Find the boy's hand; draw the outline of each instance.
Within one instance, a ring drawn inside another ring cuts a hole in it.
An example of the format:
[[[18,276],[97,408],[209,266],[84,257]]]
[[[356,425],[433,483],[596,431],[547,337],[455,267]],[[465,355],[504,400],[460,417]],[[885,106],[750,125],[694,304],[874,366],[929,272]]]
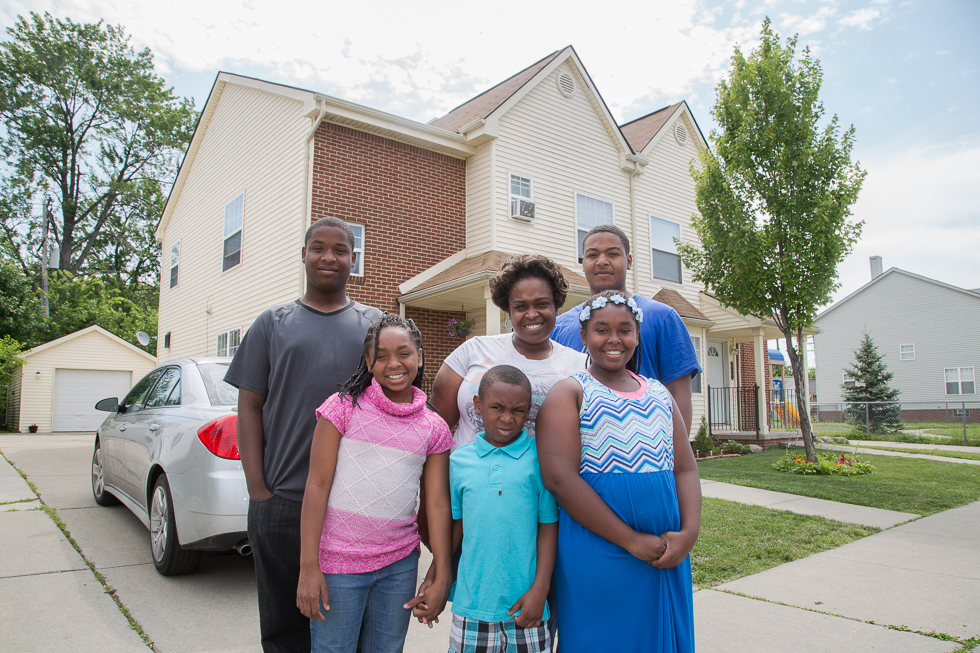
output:
[[[543,613],[547,595],[547,591],[539,592],[533,587],[521,597],[508,611],[508,615],[513,615],[519,611],[521,612],[515,619],[516,625],[522,628],[536,627],[542,623],[541,618]]]
[[[416,596],[403,606],[406,609],[410,609],[419,622],[425,624],[430,628],[439,621],[438,617],[445,608],[449,591],[450,584],[439,580],[426,578],[421,585]]]
[[[321,599],[325,610],[330,611],[329,602],[328,587],[324,577],[317,566],[313,569],[301,568],[297,592],[297,598],[296,605],[303,615],[312,620],[321,621],[325,619],[319,608]]]

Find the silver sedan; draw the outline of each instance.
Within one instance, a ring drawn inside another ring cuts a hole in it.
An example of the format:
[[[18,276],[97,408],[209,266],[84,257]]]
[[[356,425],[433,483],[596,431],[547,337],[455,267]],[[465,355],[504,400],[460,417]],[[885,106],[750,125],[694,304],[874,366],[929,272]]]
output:
[[[165,576],[194,572],[203,551],[236,550],[245,556],[250,552],[246,527],[248,495],[237,446],[237,389],[222,381],[231,358],[176,359],[158,367],[138,382],[121,402],[115,397],[100,401],[95,407],[111,413],[97,431],[92,463],[92,486],[96,503],[105,506],[121,502],[149,527],[152,556],[157,570]]]

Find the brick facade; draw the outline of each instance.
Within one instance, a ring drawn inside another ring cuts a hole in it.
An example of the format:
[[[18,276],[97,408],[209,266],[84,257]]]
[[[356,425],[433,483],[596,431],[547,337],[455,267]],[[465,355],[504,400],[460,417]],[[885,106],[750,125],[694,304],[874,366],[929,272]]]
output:
[[[465,247],[465,161],[367,133],[325,122],[320,125],[314,138],[311,216],[313,221],[330,216],[361,224],[365,227],[362,277],[350,276],[347,295],[360,302],[393,313],[398,313],[398,285],[429,268]],[[408,308],[405,314],[419,325],[427,351],[426,377],[431,381],[444,359],[462,341],[450,337],[444,325],[453,317],[466,317],[460,313]]]
[[[739,351],[739,374],[738,385],[748,387],[756,386],[754,343],[740,343],[738,347]],[[765,348],[763,356],[764,381],[759,388],[759,392],[768,392],[772,389],[771,366],[767,347]],[[750,411],[754,420],[755,408],[751,406]],[[767,417],[767,423],[771,425],[771,413]]]

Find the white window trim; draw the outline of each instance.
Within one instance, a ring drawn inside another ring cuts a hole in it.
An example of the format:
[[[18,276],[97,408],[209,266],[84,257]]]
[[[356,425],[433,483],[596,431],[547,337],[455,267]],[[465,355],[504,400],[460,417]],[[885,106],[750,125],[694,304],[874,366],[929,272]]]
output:
[[[679,222],[658,216],[660,215],[648,214],[648,218],[649,240],[651,256],[651,280],[658,282],[681,286],[684,285],[683,280],[684,266],[677,251],[671,252],[665,252],[662,250],[656,250],[672,255],[677,256],[680,264],[680,282],[673,281],[656,277],[653,256],[654,249],[653,244],[653,226],[652,219],[657,219],[669,223],[677,225],[678,229],[678,239],[681,238],[683,225]]]
[[[170,252],[170,265],[169,269],[170,273],[169,288],[174,288],[178,287],[180,282],[179,263],[181,243],[180,239],[171,245]],[[176,266],[177,270],[177,282],[173,283],[173,271]],[[176,248],[178,253],[178,260],[176,264],[174,262],[174,248]]]
[[[695,347],[696,355],[698,363],[703,369],[705,365],[703,362],[703,354],[702,349],[704,345],[704,339],[699,335],[691,335],[692,341],[697,340]],[[699,373],[695,376],[700,375],[700,391],[693,391],[693,376],[692,379],[692,394],[697,395],[703,395],[704,393],[705,380],[703,372],[697,372]]]
[[[229,354],[228,350],[230,347],[229,343],[231,334],[236,331],[238,332],[238,344],[235,348],[236,353],[241,344],[243,333],[242,327],[234,327],[218,333],[215,335],[216,356],[234,356],[234,354]],[[221,354],[218,348],[218,341],[221,336],[226,336],[226,350],[224,354]]]
[[[943,383],[946,396],[976,396],[976,379],[975,368],[972,366],[962,366],[964,367],[944,368]],[[968,369],[972,371],[973,380],[968,382],[972,382],[974,385],[974,390],[970,393],[964,393],[962,388],[963,380],[961,371]],[[946,372],[950,370],[957,370],[957,385],[960,392],[953,394],[949,394],[947,384],[952,382],[946,380]]]
[[[574,190],[572,194],[572,207],[574,219],[573,223],[574,229],[574,249],[573,253],[575,260],[581,263],[583,257],[578,254],[578,232],[579,232],[577,196],[580,195],[584,197],[607,203],[612,206],[613,223],[608,223],[615,225],[616,206],[614,201],[610,200],[582,191]]]
[[[915,345],[911,343],[906,344],[901,344],[899,353],[900,361],[915,361]],[[906,358],[902,349],[904,347],[912,347],[911,354],[912,354],[911,358]]]
[[[241,267],[244,261],[244,235],[245,191],[243,190],[234,195],[231,199],[224,204],[222,218],[222,231],[221,246],[219,254],[219,265],[221,268],[221,274],[228,273]],[[224,210],[227,210],[227,206],[239,198],[242,197],[242,224],[238,231],[228,235],[224,235]],[[240,233],[239,255],[239,259],[238,263],[224,270],[224,243],[236,233]]]
[[[360,268],[360,272],[355,272],[352,265],[351,276],[362,278],[364,277],[364,251],[366,247],[366,225],[356,222],[347,221],[345,223],[353,229],[358,227],[361,231],[361,247],[357,249],[356,244],[352,249],[352,254],[356,254],[355,264]]]

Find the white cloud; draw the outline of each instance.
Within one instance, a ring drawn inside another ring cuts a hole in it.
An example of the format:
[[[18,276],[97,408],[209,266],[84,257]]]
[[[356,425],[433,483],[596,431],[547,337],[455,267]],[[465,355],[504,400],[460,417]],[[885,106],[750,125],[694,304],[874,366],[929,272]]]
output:
[[[977,254],[980,250],[980,210],[975,202],[976,188],[980,188],[980,138],[959,144],[916,145],[897,152],[875,152],[864,164],[869,173],[854,209],[854,218],[865,221],[862,238],[840,268],[842,287],[834,296],[838,299],[852,292],[870,280],[869,256],[882,255],[885,269],[895,267],[962,287],[980,288],[980,272],[976,267]]]
[[[839,24],[849,27],[856,27],[866,30],[870,30],[874,21],[878,19],[882,14],[881,10],[869,8],[864,8],[853,12],[839,19]]]
[[[835,7],[825,6],[820,8],[817,12],[809,16],[804,16],[785,14],[780,14],[780,24],[783,30],[787,32],[794,33],[804,36],[821,31],[826,27],[828,20],[836,14]]]

